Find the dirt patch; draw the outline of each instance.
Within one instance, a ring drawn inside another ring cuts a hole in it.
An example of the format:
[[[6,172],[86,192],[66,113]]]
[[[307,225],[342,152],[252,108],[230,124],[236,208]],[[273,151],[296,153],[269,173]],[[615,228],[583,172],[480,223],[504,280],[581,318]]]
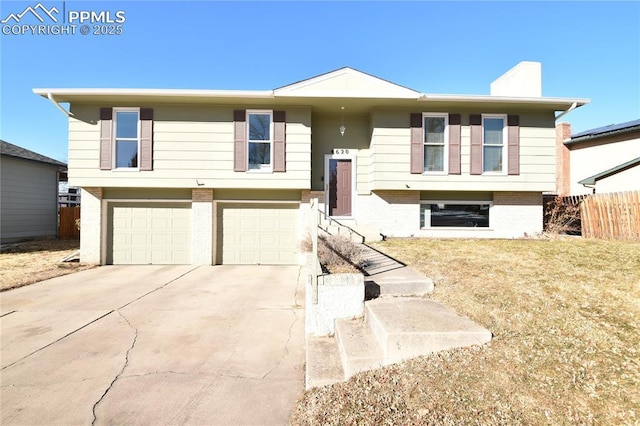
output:
[[[61,262],[62,259],[72,254],[79,249],[79,240],[61,240],[49,239],[47,240],[37,240],[11,244],[3,244],[0,248],[0,291],[3,291],[31,284],[59,276],[64,275],[91,268],[94,266],[75,262]]]

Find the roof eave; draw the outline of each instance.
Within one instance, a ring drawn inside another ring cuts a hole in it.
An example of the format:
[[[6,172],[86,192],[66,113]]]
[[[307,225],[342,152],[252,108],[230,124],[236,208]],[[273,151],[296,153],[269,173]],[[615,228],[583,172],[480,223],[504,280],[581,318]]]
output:
[[[60,102],[71,102],[83,98],[113,96],[150,97],[181,98],[263,98],[268,99],[274,97],[273,91],[231,90],[211,90],[189,89],[139,89],[117,88],[34,88],[33,92],[45,98],[52,94]]]
[[[569,108],[574,104],[578,107],[583,106],[590,103],[590,99],[580,98],[566,98],[544,97],[512,97],[502,96],[480,95],[459,95],[437,94],[421,94],[418,101],[441,102],[450,102],[455,101],[464,102],[487,103],[504,103],[542,106],[546,105],[560,107],[560,109]]]
[[[382,97],[378,95],[368,98],[352,97],[345,93],[328,93],[317,96],[296,96],[292,94],[281,94],[273,90],[262,91],[244,90],[209,90],[187,89],[145,89],[111,88],[34,88],[32,92],[46,98],[55,97],[57,102],[77,102],[98,101],[102,98],[127,97],[133,97],[177,100],[198,99],[202,101],[209,99],[228,99],[263,100],[292,98],[325,99],[380,99],[399,100],[436,103],[470,103],[483,105],[504,104],[544,107],[556,110],[565,110],[575,104],[579,107],[589,103],[589,99],[555,98],[542,97],[538,98],[493,96],[485,95],[458,95],[417,93],[413,96]]]
[[[568,139],[562,143],[567,146],[571,146],[576,144],[585,142],[597,139],[614,136],[626,134],[640,131],[640,126],[631,127],[608,132],[604,132],[600,133],[584,135],[579,137]]]

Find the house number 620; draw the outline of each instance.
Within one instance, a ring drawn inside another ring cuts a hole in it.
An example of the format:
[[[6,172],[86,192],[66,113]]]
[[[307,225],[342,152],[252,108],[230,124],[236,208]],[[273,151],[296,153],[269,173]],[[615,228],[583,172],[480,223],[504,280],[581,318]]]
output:
[[[333,154],[349,154],[349,150],[347,149],[333,149]]]

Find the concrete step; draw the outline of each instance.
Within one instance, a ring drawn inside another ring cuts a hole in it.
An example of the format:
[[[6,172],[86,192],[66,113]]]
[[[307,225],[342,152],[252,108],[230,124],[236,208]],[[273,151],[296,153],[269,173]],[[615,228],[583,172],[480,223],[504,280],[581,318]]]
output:
[[[485,344],[491,340],[491,332],[470,320],[439,303],[431,300],[411,298],[384,298],[365,302],[365,320],[382,349],[386,365],[438,351],[468,346]]]
[[[340,355],[344,372],[344,379],[347,379],[359,372],[379,368],[384,365],[383,353],[370,328],[364,322],[362,318],[357,319],[340,319],[336,320],[335,329],[335,338]]]
[[[367,275],[374,275],[379,273],[404,267],[405,265],[386,255],[366,245],[361,246],[368,264],[363,269]]]
[[[369,275],[365,277],[365,286],[377,286],[380,296],[422,296],[433,292],[434,288],[434,284],[432,280],[410,268],[403,266],[398,266],[393,269],[387,269],[369,270]]]
[[[419,273],[396,260],[366,245],[363,244],[364,256],[367,261],[367,265],[363,268],[365,273],[365,283],[368,299],[381,296],[422,296],[433,292],[434,284],[432,280]]]
[[[324,386],[344,381],[345,375],[342,365],[340,354],[334,338],[330,337],[311,337],[307,336],[306,347],[306,358],[305,385],[307,390],[316,387]]]

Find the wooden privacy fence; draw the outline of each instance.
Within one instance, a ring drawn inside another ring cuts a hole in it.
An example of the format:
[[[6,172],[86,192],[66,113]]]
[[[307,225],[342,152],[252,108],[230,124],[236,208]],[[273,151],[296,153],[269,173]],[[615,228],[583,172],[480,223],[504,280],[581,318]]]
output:
[[[80,207],[59,207],[59,220],[58,237],[61,239],[80,239],[80,230],[76,221],[80,219]]]
[[[582,231],[583,237],[640,241],[640,191],[630,191],[628,192],[594,194],[584,199],[580,204]]]

